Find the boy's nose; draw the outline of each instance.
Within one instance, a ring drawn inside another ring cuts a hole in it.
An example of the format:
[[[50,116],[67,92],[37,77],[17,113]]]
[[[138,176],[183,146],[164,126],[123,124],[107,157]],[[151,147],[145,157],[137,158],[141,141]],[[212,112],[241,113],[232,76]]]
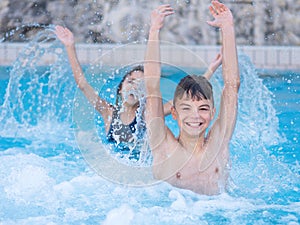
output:
[[[192,117],[197,118],[201,118],[201,116],[198,109],[196,108],[192,110]]]

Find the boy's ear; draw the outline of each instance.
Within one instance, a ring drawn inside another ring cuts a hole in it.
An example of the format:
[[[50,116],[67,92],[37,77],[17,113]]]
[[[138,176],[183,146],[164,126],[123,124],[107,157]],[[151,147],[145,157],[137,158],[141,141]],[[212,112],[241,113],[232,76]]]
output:
[[[216,111],[216,110],[215,106],[212,111],[212,119],[214,119]]]
[[[171,109],[171,114],[173,119],[176,120],[177,120],[177,116],[176,111],[174,106],[172,106]]]

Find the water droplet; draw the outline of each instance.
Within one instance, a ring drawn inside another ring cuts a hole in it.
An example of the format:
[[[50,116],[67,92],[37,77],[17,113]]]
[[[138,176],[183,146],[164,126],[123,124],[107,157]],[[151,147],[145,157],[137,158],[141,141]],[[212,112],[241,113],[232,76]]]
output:
[[[293,141],[296,141],[297,143],[297,137],[295,137],[294,136]]]

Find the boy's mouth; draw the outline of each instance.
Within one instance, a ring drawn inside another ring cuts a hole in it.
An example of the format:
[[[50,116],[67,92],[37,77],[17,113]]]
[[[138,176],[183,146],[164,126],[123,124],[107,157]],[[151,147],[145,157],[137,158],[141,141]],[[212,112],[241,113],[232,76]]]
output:
[[[187,125],[192,128],[198,128],[204,123],[200,122],[186,122]]]

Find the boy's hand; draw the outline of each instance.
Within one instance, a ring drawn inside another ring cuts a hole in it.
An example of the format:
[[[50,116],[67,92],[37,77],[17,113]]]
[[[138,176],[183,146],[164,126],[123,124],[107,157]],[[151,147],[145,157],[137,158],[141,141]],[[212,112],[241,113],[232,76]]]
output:
[[[65,28],[61,26],[57,25],[54,32],[57,36],[60,41],[66,46],[70,46],[74,45],[74,37],[72,32],[67,28]]]
[[[156,9],[152,11],[151,16],[151,25],[150,29],[153,30],[159,30],[163,27],[164,23],[164,19],[165,17],[170,15],[174,13],[174,11],[172,7],[168,4],[164,5],[162,5],[157,8]]]
[[[214,20],[212,21],[207,21],[208,24],[212,26],[217,27],[223,28],[226,26],[232,26],[233,24],[233,17],[231,12],[228,7],[221,3],[217,1],[212,1],[212,5],[209,8],[210,12],[214,18]]]

